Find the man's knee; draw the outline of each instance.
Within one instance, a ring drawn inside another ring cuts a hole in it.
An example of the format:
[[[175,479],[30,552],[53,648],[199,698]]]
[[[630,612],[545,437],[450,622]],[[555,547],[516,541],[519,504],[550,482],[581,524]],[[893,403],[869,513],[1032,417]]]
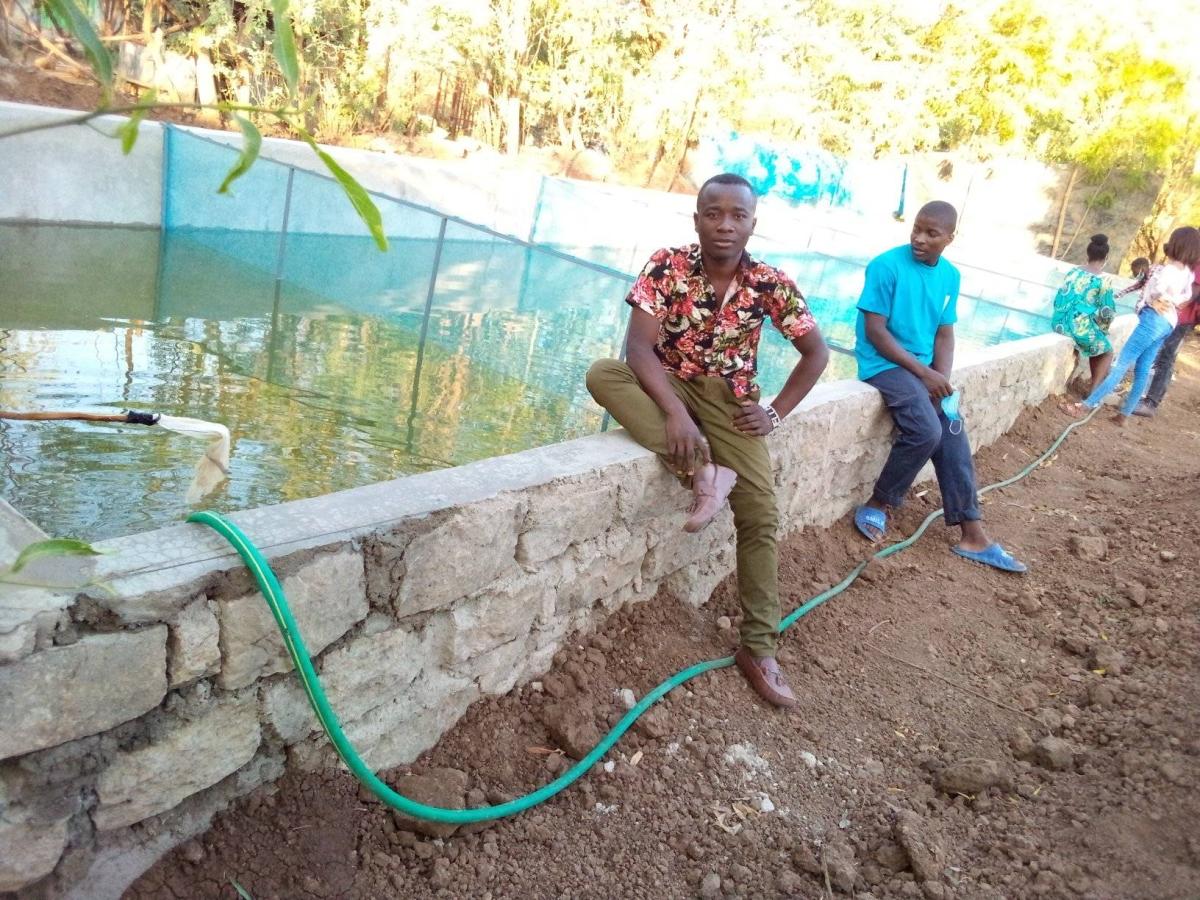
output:
[[[943,437],[941,423],[938,417],[934,416],[916,418],[901,428],[901,437],[904,442],[915,451],[918,451],[929,457],[935,453],[940,445]]]
[[[774,534],[778,529],[779,515],[775,491],[756,488],[735,489],[730,496],[730,505],[734,514],[735,526],[739,533]]]
[[[626,378],[627,366],[619,360],[611,359],[601,359],[594,362],[590,367],[585,377],[585,384],[590,394],[599,402],[603,404],[602,397],[606,395],[609,388],[614,384]]]

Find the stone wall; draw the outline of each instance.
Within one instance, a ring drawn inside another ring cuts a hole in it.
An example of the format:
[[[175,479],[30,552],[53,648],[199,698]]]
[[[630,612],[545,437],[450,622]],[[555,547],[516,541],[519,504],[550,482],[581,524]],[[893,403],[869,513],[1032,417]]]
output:
[[[653,457],[618,431],[455,468],[237,514],[233,518],[264,551],[279,576],[345,731],[373,768],[410,762],[459,719],[473,701],[542,674],[568,634],[592,629],[615,609],[650,598],[661,587],[697,605],[733,567],[729,511],[698,536],[681,533],[687,496]],[[231,800],[281,776],[286,766],[321,767],[335,762],[299,687],[270,617],[247,572],[222,540],[202,526],[182,525],[105,542],[94,573],[110,591],[5,593],[0,610],[0,825],[0,892],[28,890],[31,895],[115,897],[164,851],[197,833]],[[771,439],[784,532],[832,523],[865,496],[887,453],[892,426],[876,392],[859,382],[821,384]],[[1045,336],[984,350],[962,360],[956,371],[974,444],[986,445],[1008,430],[1022,409],[1063,388],[1073,357],[1066,339]],[[10,529],[4,560],[37,534]],[[43,571],[42,577],[78,578],[80,573]]]

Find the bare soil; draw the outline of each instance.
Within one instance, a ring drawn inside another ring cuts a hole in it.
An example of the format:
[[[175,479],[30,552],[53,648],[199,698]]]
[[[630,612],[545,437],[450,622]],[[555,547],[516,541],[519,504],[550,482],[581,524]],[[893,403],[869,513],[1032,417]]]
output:
[[[81,72],[48,70],[0,58],[0,100],[82,111],[94,110],[100,106],[102,96],[99,86]],[[207,118],[192,110],[167,108],[150,110],[148,118],[188,125],[203,125],[207,127],[223,127],[215,113]],[[122,82],[115,90],[114,106],[137,103],[138,92]]]
[[[803,701],[791,715],[765,708],[733,668],[710,673],[671,693],[645,724],[625,736],[602,766],[530,813],[439,839],[415,833],[341,771],[291,775],[237,803],[204,835],[167,856],[128,891],[128,898],[232,898],[234,879],[256,898],[405,898],[824,897],[841,892],[860,898],[1194,898],[1200,896],[1198,640],[1200,469],[1200,342],[1193,340],[1180,358],[1179,374],[1158,417],[1117,429],[1103,411],[1028,479],[984,498],[989,528],[1032,566],[1027,577],[1008,576],[955,558],[949,551],[954,534],[938,522],[913,548],[870,567],[846,592],[801,620],[783,636],[781,659]],[[686,664],[727,654],[735,647],[735,594],[728,580],[700,610],[660,597],[615,615],[601,632],[572,642],[541,681],[479,704],[417,764],[386,773],[390,785],[423,784],[426,801],[493,803],[539,787],[568,764],[558,747],[604,730],[624,713],[616,690],[629,687],[639,696]],[[790,538],[782,551],[782,581],[789,609],[840,579],[867,551],[848,521]],[[1012,475],[1048,446],[1068,422],[1049,400],[977,458],[981,485]],[[938,502],[936,489],[918,493],[897,521],[892,537],[907,535]]]

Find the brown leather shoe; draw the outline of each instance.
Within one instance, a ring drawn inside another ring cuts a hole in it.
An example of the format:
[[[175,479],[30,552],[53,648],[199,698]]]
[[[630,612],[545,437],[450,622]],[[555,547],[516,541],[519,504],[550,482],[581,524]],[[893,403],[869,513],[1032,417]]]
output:
[[[693,482],[694,498],[689,510],[691,515],[683,527],[684,532],[695,533],[703,530],[722,509],[738,478],[736,472],[726,467],[707,463],[695,476]]]
[[[778,707],[789,708],[797,705],[797,699],[785,681],[774,657],[753,657],[747,648],[741,646],[735,656],[735,663],[757,693],[770,704]]]

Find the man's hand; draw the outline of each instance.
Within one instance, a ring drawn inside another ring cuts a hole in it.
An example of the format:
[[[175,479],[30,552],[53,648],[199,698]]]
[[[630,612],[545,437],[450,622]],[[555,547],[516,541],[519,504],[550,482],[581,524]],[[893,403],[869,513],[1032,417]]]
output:
[[[697,457],[703,465],[711,462],[711,455],[708,443],[689,413],[668,414],[665,427],[669,461],[671,466],[677,475],[693,475],[697,466]]]
[[[758,436],[764,436],[770,433],[773,429],[771,421],[763,407],[757,403],[749,400],[743,400],[741,411],[734,416],[733,423],[736,428],[743,433]]]
[[[938,371],[930,367],[926,367],[921,375],[921,380],[935,402],[951,395],[954,390],[948,379]]]

